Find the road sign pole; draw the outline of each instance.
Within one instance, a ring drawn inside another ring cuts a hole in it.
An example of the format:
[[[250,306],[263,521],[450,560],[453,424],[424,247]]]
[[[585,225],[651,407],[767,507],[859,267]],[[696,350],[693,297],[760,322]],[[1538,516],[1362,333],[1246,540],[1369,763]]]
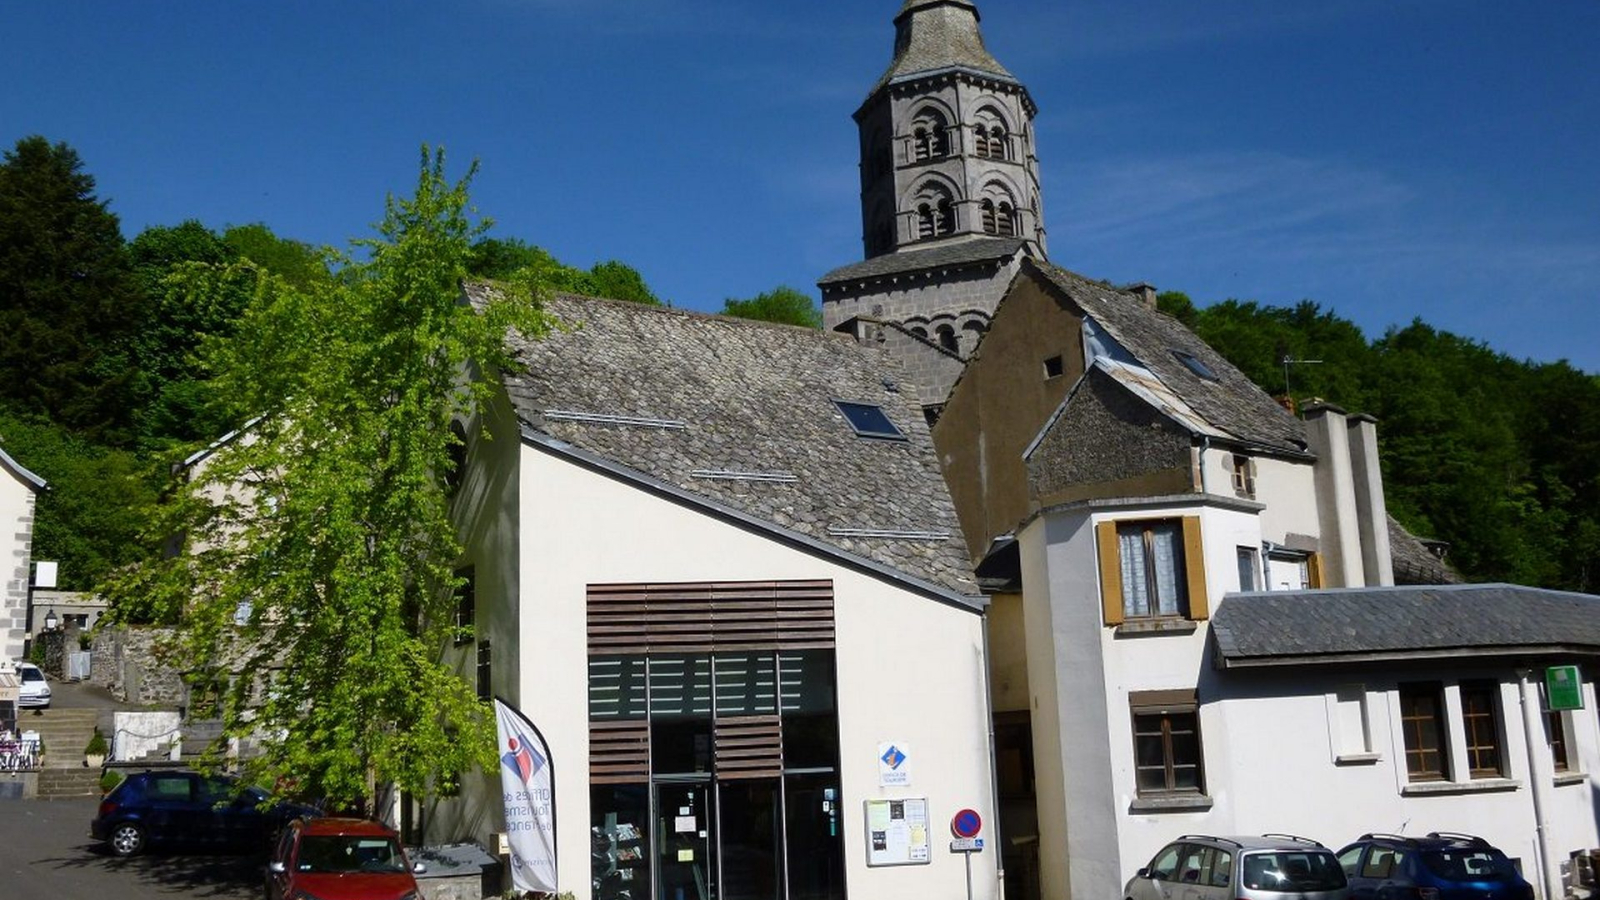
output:
[[[963,853],[965,861],[966,877],[967,900],[973,900],[973,891],[971,866],[972,852]]]

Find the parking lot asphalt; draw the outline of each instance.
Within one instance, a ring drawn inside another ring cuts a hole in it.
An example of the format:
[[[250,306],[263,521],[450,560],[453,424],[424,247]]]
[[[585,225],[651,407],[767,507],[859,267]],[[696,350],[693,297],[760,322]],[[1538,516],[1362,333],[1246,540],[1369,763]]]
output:
[[[49,801],[0,800],[0,896],[8,900],[59,900],[63,898],[89,898],[93,900],[179,900],[187,897],[226,900],[261,897],[264,858],[192,853],[151,854],[127,859],[116,858],[87,835],[98,804],[98,798]]]

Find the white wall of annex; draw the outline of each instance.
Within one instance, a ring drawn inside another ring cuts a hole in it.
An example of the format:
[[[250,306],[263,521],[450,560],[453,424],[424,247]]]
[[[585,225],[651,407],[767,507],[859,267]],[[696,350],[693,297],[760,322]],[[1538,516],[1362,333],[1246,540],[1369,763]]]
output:
[[[834,582],[844,847],[848,890],[851,896],[905,898],[934,897],[965,881],[964,860],[948,850],[948,821],[959,808],[972,807],[990,824],[997,821],[991,801],[989,717],[984,674],[982,619],[978,614],[914,594],[887,582],[579,466],[532,445],[521,450],[519,571],[521,591],[517,639],[521,664],[515,691],[524,712],[544,731],[557,764],[558,840],[562,888],[589,897],[586,588],[591,583],[830,579]],[[868,868],[864,838],[865,799],[926,797],[929,807],[933,859],[929,865]],[[887,789],[878,787],[877,745],[891,740],[911,749],[912,787]],[[983,852],[973,859],[976,898],[997,898],[996,852]]]
[[[1320,531],[1313,465],[1258,455],[1251,457],[1255,464],[1255,501],[1265,505],[1260,514],[1260,530],[1262,540],[1285,544],[1290,534],[1319,539]],[[1232,484],[1232,469],[1233,451],[1213,447],[1203,453],[1204,480],[1208,493],[1228,497],[1236,496]]]
[[[31,575],[31,547],[36,495],[31,487],[4,467],[0,465],[0,658],[11,659],[22,658],[25,639],[28,592]]]

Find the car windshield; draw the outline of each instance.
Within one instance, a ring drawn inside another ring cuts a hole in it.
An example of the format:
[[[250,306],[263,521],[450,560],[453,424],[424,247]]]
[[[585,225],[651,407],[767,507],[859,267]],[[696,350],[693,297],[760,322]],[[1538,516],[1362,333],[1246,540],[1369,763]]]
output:
[[[1347,886],[1345,874],[1333,854],[1325,851],[1280,850],[1250,853],[1244,857],[1242,879],[1245,886],[1251,890],[1308,892],[1338,890]]]
[[[43,682],[46,680],[41,670],[32,667],[21,670],[21,680],[24,682]]]
[[[296,864],[298,871],[329,873],[396,873],[406,871],[400,851],[395,839],[379,836],[319,835],[307,835],[302,838]]]
[[[1514,866],[1501,851],[1491,848],[1464,849],[1450,848],[1421,852],[1420,858],[1429,871],[1441,879],[1456,881],[1508,880],[1517,877]]]

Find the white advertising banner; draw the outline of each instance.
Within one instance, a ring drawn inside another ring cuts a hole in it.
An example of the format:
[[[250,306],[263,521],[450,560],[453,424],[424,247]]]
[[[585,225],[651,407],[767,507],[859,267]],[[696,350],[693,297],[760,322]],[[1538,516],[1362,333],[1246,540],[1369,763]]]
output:
[[[553,770],[547,745],[536,727],[516,709],[497,698],[495,702],[507,839],[509,847],[513,887],[519,893],[530,891],[553,893],[557,891]]]

